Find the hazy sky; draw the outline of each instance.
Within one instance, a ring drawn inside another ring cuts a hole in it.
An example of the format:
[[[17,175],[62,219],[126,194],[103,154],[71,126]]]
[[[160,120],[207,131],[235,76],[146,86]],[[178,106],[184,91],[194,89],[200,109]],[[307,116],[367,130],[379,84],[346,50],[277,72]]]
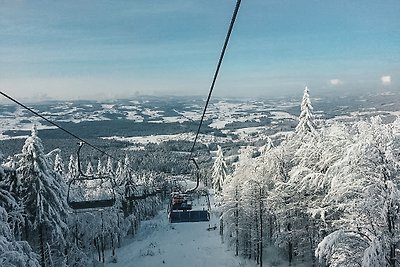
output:
[[[68,99],[130,97],[139,94],[207,95],[212,77],[236,0],[172,0],[90,1],[48,1],[0,0],[0,89],[16,97],[26,99]],[[243,0],[237,21],[215,90],[215,96],[265,96],[291,93],[301,94],[306,84],[313,94],[341,90],[400,90],[400,0]]]

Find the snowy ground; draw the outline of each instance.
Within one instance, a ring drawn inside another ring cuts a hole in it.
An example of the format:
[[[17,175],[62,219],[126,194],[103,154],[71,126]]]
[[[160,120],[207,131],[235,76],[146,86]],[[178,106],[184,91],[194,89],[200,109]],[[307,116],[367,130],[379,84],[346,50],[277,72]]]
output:
[[[210,222],[185,223],[170,224],[168,220],[166,211],[164,210],[157,216],[151,220],[143,222],[139,232],[134,239],[128,240],[124,246],[117,251],[117,263],[110,263],[106,265],[115,267],[119,266],[123,267],[130,266],[153,267],[157,266],[174,267],[180,266],[191,267],[223,267],[256,266],[255,263],[246,261],[234,256],[234,252],[227,249],[227,246],[220,241],[218,226],[216,230],[206,230],[211,226],[218,225],[218,217],[213,214]]]
[[[126,240],[122,246],[116,251],[117,255],[117,262],[112,262],[109,259],[105,266],[118,267],[127,267],[131,266],[150,267],[201,267],[205,266],[210,267],[254,267],[258,266],[254,261],[243,259],[239,257],[235,257],[233,249],[228,249],[227,244],[223,243],[219,234],[219,218],[216,211],[212,212],[210,222],[184,223],[179,223],[171,224],[168,220],[166,206],[155,218],[143,222],[138,232],[134,238]],[[288,267],[289,265],[281,251],[272,247],[264,248],[264,267]],[[194,209],[200,209],[205,208],[206,202],[204,197],[193,201]],[[291,266],[302,267],[311,266],[311,264],[301,263],[293,263]],[[214,208],[213,197],[210,198],[211,206]],[[189,188],[193,185],[193,181],[187,185]],[[215,230],[209,230],[207,229],[216,226]],[[111,255],[110,250],[107,255]]]

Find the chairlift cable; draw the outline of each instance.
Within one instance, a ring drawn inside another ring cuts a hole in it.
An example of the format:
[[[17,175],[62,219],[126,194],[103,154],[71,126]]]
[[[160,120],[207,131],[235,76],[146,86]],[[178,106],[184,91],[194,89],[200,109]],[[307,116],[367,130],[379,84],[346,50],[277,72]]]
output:
[[[69,200],[69,195],[71,183],[77,180],[88,180],[88,178],[93,179],[102,179],[105,177],[89,177],[83,174],[80,164],[79,154],[83,144],[85,144],[105,155],[119,162],[119,159],[113,156],[101,149],[87,141],[56,123],[48,119],[39,113],[28,107],[0,90],[0,94],[32,113],[36,116],[42,119],[61,130],[80,141],[77,155],[78,165],[78,171],[80,175],[84,177],[84,179],[72,179],[68,186],[67,200],[71,208],[76,209],[96,208],[101,207],[106,207],[114,205],[115,201],[115,192],[113,198],[108,200],[100,200],[81,202],[74,202]],[[141,196],[146,197],[152,195],[150,194],[146,195]],[[114,190],[115,184],[112,185],[112,190]],[[129,168],[130,171],[133,171],[133,168]]]
[[[54,126],[61,130],[85,144],[107,156],[115,160],[119,160],[103,150],[99,148],[75,134],[56,123],[48,119],[42,115],[15,99],[5,93],[1,91],[0,90],[0,94],[27,110],[34,114],[35,116],[39,117]]]
[[[200,176],[199,173],[199,167],[193,155],[194,150],[205,116],[207,109],[218,75],[223,59],[233,28],[240,6],[241,0],[237,0],[236,6],[233,14],[227,34],[225,40],[213,78],[209,93],[207,99],[201,118],[199,125],[192,147],[191,146],[189,161],[193,161],[197,171],[197,181],[196,186],[192,189],[190,189],[183,193],[173,193],[170,202],[168,209],[168,215],[170,223],[187,222],[191,222],[210,221],[210,209],[209,198],[208,201],[208,210],[192,210],[192,206],[185,198],[186,194],[191,194],[196,191],[199,185]]]
[[[208,105],[218,76],[219,72],[225,53],[226,49],[228,45],[229,41],[233,28],[234,24],[236,20],[239,9],[241,2],[241,0],[237,0],[236,6],[234,10],[233,14],[227,33],[223,47],[220,56],[215,73],[214,74],[212,82],[208,96],[202,115],[196,135],[191,149],[190,151],[190,155],[189,160],[193,160],[192,157],[197,140],[204,120]]]
[[[198,169],[197,164],[192,157],[194,150],[205,116],[207,109],[219,72],[229,41],[237,16],[241,2],[241,0],[237,0],[237,1],[230,24],[220,56],[210,89],[204,109],[202,115],[196,135],[192,147],[190,151],[190,155],[189,160],[192,160],[195,164]],[[36,116],[42,119],[73,137],[87,145],[92,148],[113,159],[118,161],[118,159],[101,149],[68,130],[64,128],[58,124],[48,119],[42,115],[20,102],[12,97],[1,91],[0,90],[0,94],[23,108],[27,110]]]

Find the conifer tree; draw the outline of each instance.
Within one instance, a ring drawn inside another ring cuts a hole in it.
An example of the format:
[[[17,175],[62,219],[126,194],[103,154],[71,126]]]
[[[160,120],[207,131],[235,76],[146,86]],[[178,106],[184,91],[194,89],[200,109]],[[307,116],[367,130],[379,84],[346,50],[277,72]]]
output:
[[[301,105],[301,112],[299,118],[299,122],[296,128],[296,133],[301,133],[305,134],[306,133],[310,133],[315,131],[315,125],[313,119],[314,119],[313,112],[313,108],[311,104],[310,96],[309,95],[309,91],[308,87],[305,87],[304,93]]]
[[[212,168],[213,188],[215,192],[219,193],[222,191],[223,185],[227,175],[227,168],[226,163],[224,159],[222,148],[218,145],[217,156]]]
[[[115,173],[116,178],[116,182],[118,186],[121,186],[123,181],[123,169],[124,171],[123,163],[119,160],[117,164],[117,167]]]
[[[25,241],[15,241],[10,228],[7,221],[8,215],[5,209],[0,206],[0,262],[1,266],[20,266],[39,267],[38,255],[33,252],[31,246]]]
[[[55,157],[54,164],[54,171],[59,174],[59,175],[64,176],[65,172],[65,169],[63,161],[59,153],[57,153]]]
[[[68,176],[67,174],[68,179],[66,180],[70,181],[70,180],[75,178],[78,174],[78,168],[77,163],[73,155],[70,155],[70,159],[68,165]]]
[[[65,193],[62,189],[66,187],[60,184],[60,180],[56,179],[56,175],[52,168],[49,160],[44,153],[42,142],[39,136],[35,125],[31,134],[26,140],[19,158],[17,172],[21,179],[22,187],[21,197],[26,215],[25,230],[24,234],[27,241],[37,248],[40,255],[42,265],[46,264],[46,251],[48,244],[61,248],[64,246],[64,236],[67,229],[65,221],[67,217],[67,206],[65,197]]]
[[[92,165],[91,161],[89,161],[86,168],[86,175],[88,176],[92,176],[94,173],[93,165]]]
[[[113,163],[111,157],[108,157],[106,168],[106,174],[111,175],[115,174],[114,173]]]

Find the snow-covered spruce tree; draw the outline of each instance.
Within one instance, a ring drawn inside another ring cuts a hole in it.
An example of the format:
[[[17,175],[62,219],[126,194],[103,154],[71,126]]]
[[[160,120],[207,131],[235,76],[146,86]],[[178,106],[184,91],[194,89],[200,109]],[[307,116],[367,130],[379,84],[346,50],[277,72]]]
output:
[[[240,236],[240,231],[243,215],[242,197],[243,183],[248,177],[248,171],[252,164],[252,150],[248,147],[241,150],[239,161],[236,165],[235,170],[231,176],[228,176],[223,187],[222,196],[224,202],[222,208],[223,215],[222,216],[224,224],[224,239],[228,241],[228,245],[235,247],[235,255],[238,256],[240,252],[240,245],[242,240]]]
[[[253,159],[254,163],[247,169],[247,179],[243,181],[242,196],[243,216],[241,230],[242,234],[240,235],[244,242],[243,246],[244,252],[249,259],[252,258],[262,267],[263,265],[263,254],[266,237],[266,233],[271,230],[270,226],[271,220],[271,213],[267,207],[267,203],[269,195],[267,191],[268,189],[268,182],[262,170],[262,166],[259,161],[261,158]]]
[[[218,144],[217,156],[212,167],[212,173],[211,175],[213,179],[213,189],[214,189],[216,193],[221,193],[223,185],[227,175],[227,168],[222,149]]]
[[[104,199],[108,198],[110,192],[107,192],[107,195],[103,190],[102,181],[99,179],[88,179],[83,181],[83,183],[78,183],[81,184],[81,188],[74,188],[77,193],[78,197],[81,190],[83,196],[85,200],[89,200]],[[87,164],[85,175],[91,177],[99,176],[101,174],[97,173],[96,175],[92,164],[90,160],[89,160]]]
[[[138,185],[138,178],[133,171],[131,167],[131,162],[128,154],[126,154],[124,160],[118,175],[116,178],[121,197],[122,196],[131,196],[143,192],[138,192],[137,183]],[[123,224],[128,226],[128,230],[133,236],[136,232],[140,224],[141,214],[142,210],[141,206],[141,202],[130,200],[132,201],[126,201],[123,208],[124,212],[124,220]]]
[[[73,155],[70,155],[70,157],[68,165],[68,173],[66,175],[66,179],[67,183],[73,179],[75,179],[77,177],[78,173],[78,168],[77,164],[78,164]]]
[[[111,158],[108,162],[108,158],[103,164],[103,160],[100,156],[97,162],[97,164],[96,171],[97,175],[107,175],[108,169],[108,167],[111,167],[109,168],[113,169],[112,166]],[[109,166],[107,165],[110,163],[111,165]]]
[[[84,198],[87,200],[91,200],[110,199],[113,195],[113,186],[111,181],[108,176],[105,176],[104,170],[99,173],[94,173],[93,166],[89,160],[86,170],[86,174],[89,178],[85,179],[82,184]],[[90,179],[91,176],[94,179]]]
[[[12,193],[15,197],[19,196],[21,192],[22,184],[20,178],[17,174],[16,170],[17,166],[16,158],[14,157],[9,157],[8,159],[7,157],[7,162],[3,165],[4,169],[3,171],[4,173],[4,177],[2,181],[2,185],[4,186],[5,190],[7,190]]]
[[[102,163],[101,158],[99,158],[97,162],[97,168],[96,170],[98,175],[100,175],[104,174],[105,170],[105,169]]]
[[[94,169],[92,164],[90,160],[87,165],[85,174],[88,176],[92,176],[94,173]]]
[[[262,151],[261,156],[255,159],[248,157],[244,165],[239,162],[231,180],[238,181],[240,185],[247,184],[240,188],[238,201],[241,212],[237,221],[240,226],[238,235],[240,248],[246,256],[253,254],[256,260],[261,250],[257,250],[257,245],[263,243],[265,235],[270,241],[287,250],[288,260],[292,261],[295,256],[304,257],[306,253],[307,258],[311,257],[318,241],[317,232],[318,226],[307,212],[308,204],[307,198],[313,200],[311,191],[299,194],[297,180],[301,180],[303,172],[291,171],[301,162],[306,162],[306,156],[312,155],[312,148],[316,146],[319,141],[316,134],[313,122],[307,123],[307,119],[312,119],[312,113],[303,110],[307,116],[301,122],[314,127],[308,131],[300,131],[296,134],[291,135],[277,147],[273,147],[269,141]],[[231,231],[227,227],[228,236],[234,236],[232,220],[224,214],[224,218],[228,219],[227,224],[231,226]],[[310,170],[307,175],[309,179],[320,180],[321,174],[314,175],[314,170]],[[304,103],[309,103],[308,91],[306,88]],[[311,162],[316,162],[319,158],[318,154],[314,154]],[[245,243],[249,237],[259,242]],[[263,226],[261,232],[254,224]],[[303,104],[311,111],[311,105]],[[310,153],[303,156],[299,151]],[[260,204],[259,209],[255,209],[256,203]],[[260,218],[260,207],[263,212]],[[310,167],[312,163],[305,166]]]
[[[239,176],[234,173],[232,176],[228,176],[224,187],[222,192],[224,201],[223,208],[223,216],[224,228],[223,232],[224,236],[224,240],[227,240],[229,246],[234,246],[235,250],[235,255],[238,256],[239,254],[239,220],[241,205],[240,206],[241,189],[241,185],[239,180]]]
[[[267,240],[272,242],[277,233],[277,222],[276,217],[273,212],[277,206],[276,201],[277,197],[275,192],[284,179],[281,177],[279,167],[278,169],[280,159],[275,155],[275,148],[271,148],[270,152],[256,158],[252,158],[252,150],[248,148],[242,150],[239,161],[232,175],[228,177],[223,189],[223,202],[224,236],[228,243],[235,248],[237,254],[254,260],[262,267],[264,248]]]
[[[315,125],[313,120],[314,118],[312,111],[313,113],[313,108],[311,104],[310,96],[309,95],[309,91],[308,87],[305,87],[304,93],[301,105],[301,112],[299,118],[299,122],[296,128],[296,133],[304,134],[307,133],[311,133],[315,131]]]
[[[108,157],[107,161],[106,170],[106,174],[110,175],[114,175],[114,171],[113,162],[111,158],[112,157]]]
[[[60,176],[64,176],[65,174],[65,169],[63,161],[59,153],[57,153],[55,157],[54,164],[54,171],[60,175]]]
[[[65,194],[64,195],[63,198],[65,198],[66,200],[68,188],[67,182],[68,180],[66,173],[65,174],[65,169],[63,161],[59,153],[57,153],[55,157],[54,163],[53,166],[54,170],[55,178],[59,183],[61,187],[61,193]]]
[[[25,222],[20,195],[22,190],[22,184],[19,177],[16,172],[16,162],[14,157],[10,157],[6,163],[0,167],[0,204],[8,213],[9,218],[8,222],[16,240],[22,240],[22,232],[23,226]]]
[[[15,241],[10,228],[7,221],[8,215],[4,208],[0,206],[0,266],[16,266],[39,267],[40,265],[38,259],[38,255],[32,251],[32,249],[29,244],[25,241]]]
[[[396,266],[396,246],[399,241],[399,230],[400,226],[399,215],[400,200],[399,186],[396,182],[399,175],[396,165],[397,158],[391,154],[393,142],[393,137],[390,125],[384,125],[379,118],[372,118],[371,123],[361,122],[354,125],[353,129],[348,129],[355,137],[351,145],[347,150],[345,155],[340,159],[328,170],[326,179],[330,182],[329,190],[324,199],[322,205],[325,215],[325,219],[331,228],[328,235],[320,243],[316,252],[316,256],[330,266]]]
[[[50,160],[46,158],[41,140],[39,136],[35,125],[32,130],[31,136],[27,138],[22,149],[22,153],[18,155],[19,159],[18,163],[17,174],[20,178],[22,185],[20,197],[23,203],[24,211],[26,215],[25,229],[22,235],[40,255],[42,266],[49,262],[52,256],[48,249],[48,244],[62,254],[65,243],[64,236],[67,230],[67,226],[65,222],[68,208],[66,203],[65,194],[62,189],[66,187],[61,185],[59,180],[55,178],[56,175],[50,167]],[[63,256],[60,254],[55,254],[53,260],[62,260]]]
[[[271,138],[267,136],[266,138],[266,142],[265,145],[262,146],[259,151],[260,151],[260,152],[262,156],[267,154],[271,149],[271,148],[275,147],[273,145],[272,139]]]
[[[271,214],[268,218],[268,235],[271,241],[287,251],[289,262],[297,258],[302,258],[308,261],[313,261],[314,250],[321,239],[320,234],[324,232],[325,224],[320,218],[319,208],[326,191],[327,182],[324,175],[330,166],[341,156],[340,152],[346,149],[348,134],[342,134],[341,128],[336,125],[330,130],[329,128],[314,131],[312,135],[306,134],[292,135],[278,146],[269,148],[268,153],[263,153],[254,163],[267,184],[266,197]]]
[[[120,186],[123,184],[124,177],[123,176],[123,165],[122,161],[119,160],[117,164],[117,167],[115,171],[116,183],[119,187]]]
[[[284,191],[290,198],[290,208],[295,211],[297,221],[294,225],[292,235],[297,242],[296,247],[297,255],[303,255],[307,258],[311,257],[314,262],[313,254],[317,244],[324,238],[330,227],[326,224],[325,217],[325,211],[322,205],[324,198],[329,190],[330,183],[326,174],[330,172],[333,165],[345,155],[352,142],[352,137],[345,126],[335,123],[328,127],[320,129],[314,134],[302,139],[308,142],[301,142],[293,158],[294,165],[289,172],[290,179]]]
[[[277,244],[286,249],[288,239],[284,245],[280,244],[278,239],[281,238],[281,227],[284,227],[286,223],[285,219],[287,216],[287,206],[284,204],[285,196],[282,192],[287,186],[287,182],[289,178],[288,171],[286,167],[285,150],[281,145],[276,147],[272,147],[268,152],[254,159],[254,163],[257,180],[257,182],[261,187],[263,191],[263,195],[261,197],[266,206],[264,214],[265,218],[265,231],[264,235],[268,238],[270,244]]]

